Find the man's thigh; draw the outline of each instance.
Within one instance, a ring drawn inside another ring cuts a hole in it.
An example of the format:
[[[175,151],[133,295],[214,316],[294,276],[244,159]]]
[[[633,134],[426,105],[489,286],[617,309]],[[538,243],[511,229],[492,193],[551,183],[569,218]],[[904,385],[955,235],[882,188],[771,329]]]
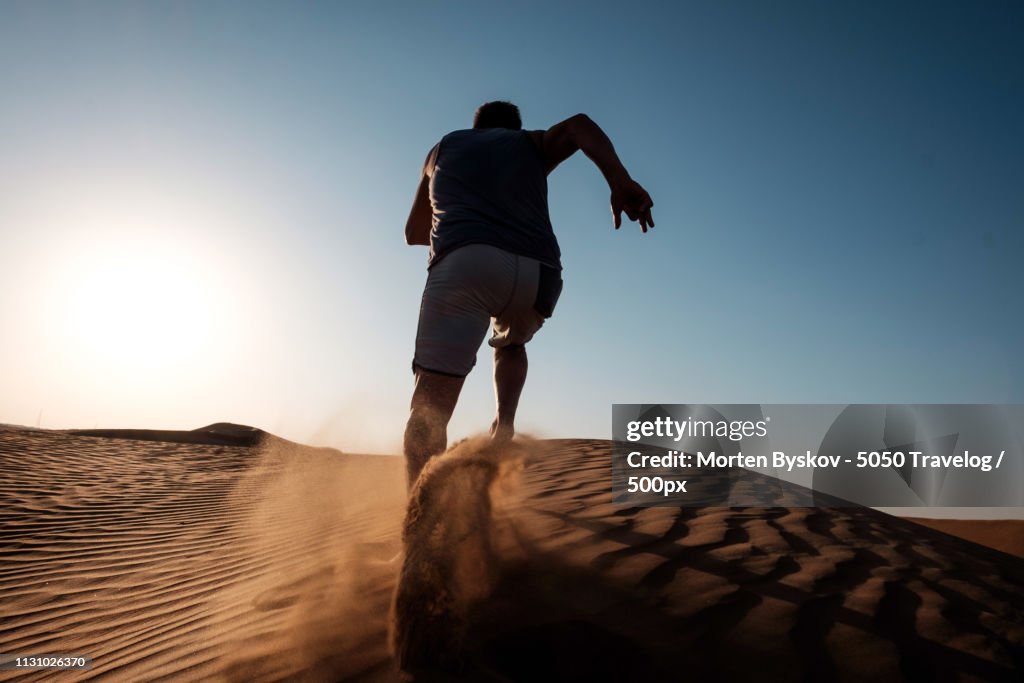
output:
[[[486,245],[469,245],[449,254],[430,270],[422,298],[413,366],[448,376],[465,377],[475,365],[477,352],[486,334],[492,315],[506,304],[514,289],[516,280],[515,256]]]
[[[552,315],[562,288],[562,277],[558,270],[526,257],[518,257],[518,275],[515,290],[510,298],[509,303],[493,321],[493,333],[489,343],[494,348],[526,344],[541,327],[546,319]]]

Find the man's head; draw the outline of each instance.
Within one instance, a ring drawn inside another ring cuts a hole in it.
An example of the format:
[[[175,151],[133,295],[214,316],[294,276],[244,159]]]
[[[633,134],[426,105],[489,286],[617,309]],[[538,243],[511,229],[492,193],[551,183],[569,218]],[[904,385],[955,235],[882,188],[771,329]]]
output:
[[[504,128],[518,130],[522,129],[522,124],[519,110],[517,106],[507,101],[492,101],[481,105],[475,112],[473,123],[473,129],[496,128]]]

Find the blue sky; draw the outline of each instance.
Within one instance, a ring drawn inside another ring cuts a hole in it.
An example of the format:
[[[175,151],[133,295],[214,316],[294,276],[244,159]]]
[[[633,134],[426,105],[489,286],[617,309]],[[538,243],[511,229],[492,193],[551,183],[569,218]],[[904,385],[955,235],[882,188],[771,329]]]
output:
[[[411,388],[410,362],[426,249],[404,246],[402,231],[424,155],[442,134],[467,126],[478,103],[500,97],[520,104],[527,128],[543,128],[582,110],[605,128],[630,171],[654,196],[657,227],[646,236],[632,225],[613,231],[601,175],[580,155],[549,178],[552,220],[562,247],[566,286],[555,315],[531,345],[531,372],[520,413],[520,428],[543,435],[608,437],[611,403],[1024,402],[1021,307],[1024,188],[1024,10],[1012,3],[918,3],[894,7],[808,3],[299,3],[30,3],[0,6],[0,245],[0,312],[4,319],[0,421],[56,427],[125,426],[191,428],[222,419],[250,423],[295,439],[360,450],[396,450]],[[454,438],[486,429],[494,408],[485,346],[450,428]],[[149,300],[176,312],[140,327],[124,311]]]

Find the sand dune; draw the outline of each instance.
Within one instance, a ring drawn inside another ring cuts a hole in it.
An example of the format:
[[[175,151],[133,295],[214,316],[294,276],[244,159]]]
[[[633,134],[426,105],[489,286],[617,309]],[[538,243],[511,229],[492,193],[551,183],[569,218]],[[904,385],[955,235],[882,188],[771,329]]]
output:
[[[193,430],[108,429],[95,429],[65,430],[68,434],[81,436],[181,443],[192,443],[210,445],[257,446],[270,436],[265,432],[256,428],[230,423],[217,423]]]
[[[477,440],[465,442],[431,464],[407,507],[401,459],[309,449],[268,437],[254,446],[149,441],[0,428],[0,593],[4,600],[0,653],[86,653],[94,664],[88,672],[21,672],[22,680],[400,680],[400,672],[389,646],[418,680],[835,680],[1019,680],[1024,666],[1024,560],[864,508],[623,508],[610,504],[610,444],[597,441],[523,441],[496,453]]]
[[[908,517],[909,520],[942,532],[993,548],[1002,552],[1024,558],[1024,520],[1006,519],[979,520],[940,519]]]

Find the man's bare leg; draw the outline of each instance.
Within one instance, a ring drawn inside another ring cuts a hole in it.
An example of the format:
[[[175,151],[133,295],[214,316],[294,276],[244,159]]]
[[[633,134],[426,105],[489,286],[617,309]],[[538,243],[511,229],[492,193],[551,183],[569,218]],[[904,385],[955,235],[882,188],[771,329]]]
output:
[[[528,364],[525,345],[510,345],[494,349],[494,381],[497,411],[496,417],[490,429],[492,439],[497,442],[507,442],[514,437],[514,421],[518,405],[527,374]]]
[[[404,436],[404,452],[407,468],[407,485],[410,490],[430,457],[443,453],[447,445],[447,426],[454,410],[465,379],[417,369],[410,413]]]

